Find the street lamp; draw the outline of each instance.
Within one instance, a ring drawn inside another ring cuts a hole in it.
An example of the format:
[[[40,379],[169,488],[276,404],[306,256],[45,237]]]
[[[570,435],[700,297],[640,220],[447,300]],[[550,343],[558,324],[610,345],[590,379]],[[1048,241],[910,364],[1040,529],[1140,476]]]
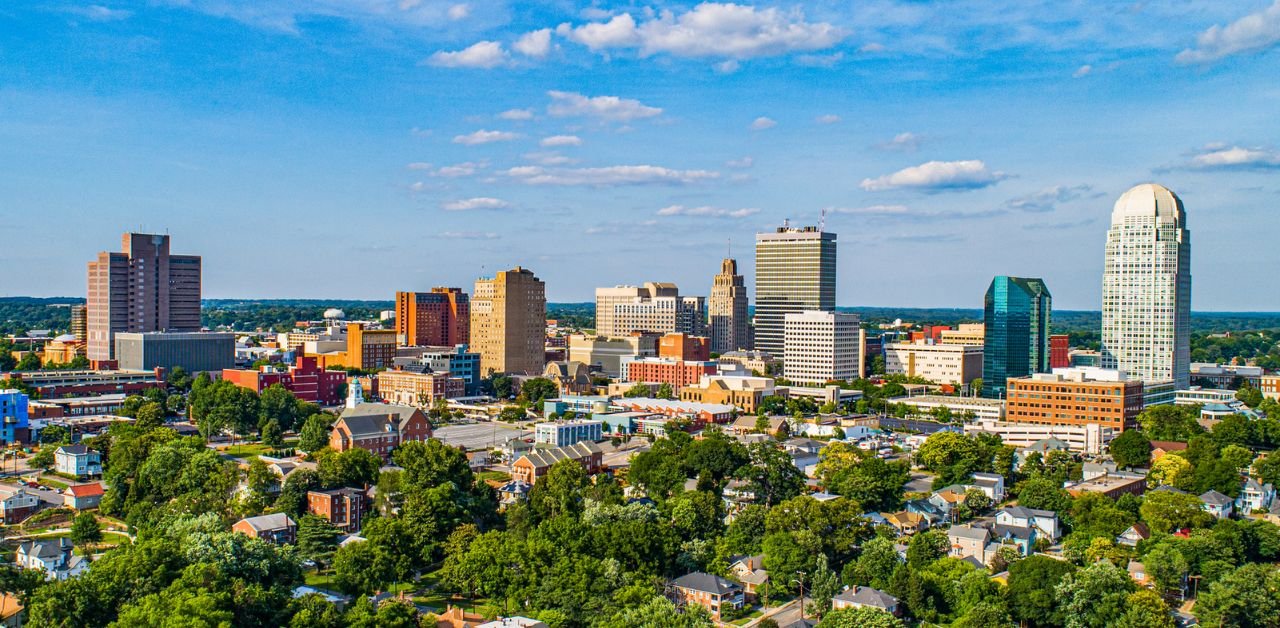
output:
[[[804,571],[797,571],[798,579],[793,579],[790,584],[797,584],[799,588],[800,618],[802,621],[804,618],[804,583],[803,581],[806,574]]]

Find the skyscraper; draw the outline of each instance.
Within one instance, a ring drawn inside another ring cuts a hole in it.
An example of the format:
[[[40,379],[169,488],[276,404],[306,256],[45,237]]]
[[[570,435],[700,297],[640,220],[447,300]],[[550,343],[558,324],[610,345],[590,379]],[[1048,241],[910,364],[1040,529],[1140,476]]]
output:
[[[87,357],[91,360],[114,360],[114,333],[119,332],[151,332],[158,331],[193,332],[201,329],[201,257],[188,255],[171,255],[169,251],[170,240],[168,235],[125,233],[122,238],[122,252],[100,252],[96,261],[88,262],[87,322]]]
[[[403,346],[441,346],[448,347],[470,343],[470,304],[468,295],[459,288],[436,287],[429,292],[396,292],[396,327],[397,341]]]
[[[490,371],[503,373],[541,374],[545,366],[546,311],[545,284],[529,270],[518,266],[512,270],[499,272],[492,278],[477,279],[471,302],[471,337],[473,350],[481,354],[481,376],[487,376]]]
[[[708,324],[711,341],[711,351],[715,353],[726,353],[741,349],[750,349],[751,345],[748,328],[748,297],[743,277],[738,274],[736,259],[723,259],[720,273],[713,278],[713,284],[708,302]]]
[[[816,227],[795,228],[784,226],[771,233],[758,233],[756,237],[755,333],[754,340],[755,348],[784,359],[784,320],[786,314],[815,310],[834,311],[836,300],[836,234],[821,231]]]
[[[984,339],[983,396],[1000,399],[1006,391],[1006,380],[1011,377],[1025,377],[1035,373],[1044,373],[1050,370],[1050,335],[1051,295],[1042,279],[998,276],[992,280],[984,299]]]
[[[1189,344],[1191,283],[1190,240],[1183,203],[1173,192],[1158,184],[1143,184],[1128,190],[1115,202],[1107,238],[1102,291],[1102,363],[1105,368],[1117,368],[1144,382],[1174,382],[1177,388],[1189,387],[1190,351]]]
[[[678,287],[672,282],[647,282],[642,286],[619,286],[596,289],[596,333],[601,336],[610,337],[628,336],[634,332],[679,333],[701,336],[705,334],[704,315],[705,300],[701,297],[680,297]]]

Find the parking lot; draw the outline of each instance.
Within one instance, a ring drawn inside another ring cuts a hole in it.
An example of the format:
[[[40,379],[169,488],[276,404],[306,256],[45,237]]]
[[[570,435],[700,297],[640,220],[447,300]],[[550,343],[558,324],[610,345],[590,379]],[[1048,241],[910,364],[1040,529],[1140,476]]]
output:
[[[533,437],[533,431],[518,428],[501,422],[483,422],[485,423],[459,424],[443,426],[435,430],[434,436],[450,445],[464,448],[469,451],[473,450],[490,449],[500,447],[508,440],[515,437]]]

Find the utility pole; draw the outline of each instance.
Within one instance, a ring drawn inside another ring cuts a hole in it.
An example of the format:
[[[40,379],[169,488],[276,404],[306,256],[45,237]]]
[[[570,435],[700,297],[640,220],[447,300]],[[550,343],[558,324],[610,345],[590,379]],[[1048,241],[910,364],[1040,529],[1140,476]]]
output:
[[[800,619],[804,620],[804,578],[806,574],[804,571],[796,571],[797,575],[799,576],[798,580],[793,580],[792,583],[798,584],[799,588]]]

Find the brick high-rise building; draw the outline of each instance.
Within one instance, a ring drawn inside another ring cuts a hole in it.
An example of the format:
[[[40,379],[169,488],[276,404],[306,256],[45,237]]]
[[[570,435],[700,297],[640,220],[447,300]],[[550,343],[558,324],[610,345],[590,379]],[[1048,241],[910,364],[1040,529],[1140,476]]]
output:
[[[88,263],[88,285],[86,319],[87,357],[94,361],[114,360],[114,333],[119,332],[151,332],[158,331],[191,332],[201,330],[201,257],[170,254],[170,240],[168,235],[125,233],[122,238],[122,252],[100,252],[96,261]]]
[[[459,288],[436,287],[429,292],[396,292],[396,332],[398,342],[404,346],[452,346],[470,344],[470,303],[468,295]]]
[[[1049,337],[1050,351],[1050,369],[1065,368],[1071,367],[1069,336],[1068,334],[1054,334]]]
[[[726,353],[741,349],[751,349],[751,343],[748,325],[748,297],[743,277],[738,273],[736,259],[723,259],[720,273],[714,277],[710,296],[707,301],[709,335],[711,339],[711,351],[715,353]]]
[[[538,375],[543,372],[545,364],[546,299],[544,282],[537,278],[532,271],[518,266],[512,270],[497,272],[493,278],[481,278],[476,281],[471,304],[472,322],[472,350],[481,353],[481,372],[484,377],[491,371],[502,373],[520,373]]]

